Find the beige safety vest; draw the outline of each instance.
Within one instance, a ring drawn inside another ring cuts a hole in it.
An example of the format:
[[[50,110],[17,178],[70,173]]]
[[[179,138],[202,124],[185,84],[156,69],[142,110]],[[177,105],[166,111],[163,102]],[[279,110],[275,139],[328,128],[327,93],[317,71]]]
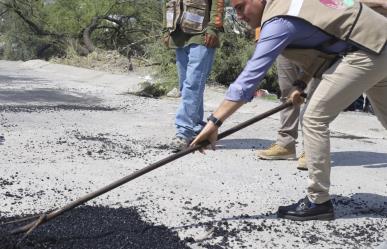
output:
[[[172,32],[176,30],[178,25],[184,33],[191,34],[198,34],[203,32],[206,28],[209,22],[210,18],[210,0],[170,0],[166,2],[166,24],[169,31]]]
[[[286,49],[280,54],[293,62],[300,68],[301,68],[303,73],[301,78],[298,80],[302,80],[307,84],[311,78],[317,78],[321,79],[322,74],[334,63],[338,56],[324,53],[320,51],[313,49]]]
[[[351,0],[347,1],[341,0],[268,0],[264,10],[262,21],[263,27],[268,20],[278,16],[290,16],[297,17],[306,21],[326,32],[331,35],[342,40],[351,42],[368,51],[378,54],[380,54],[387,42],[387,19],[382,15],[377,13],[372,9],[356,0]]]

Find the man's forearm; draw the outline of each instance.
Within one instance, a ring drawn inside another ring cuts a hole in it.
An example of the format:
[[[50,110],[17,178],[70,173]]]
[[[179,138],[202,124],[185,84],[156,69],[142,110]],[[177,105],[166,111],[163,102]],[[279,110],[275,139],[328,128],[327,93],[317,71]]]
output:
[[[223,101],[213,114],[214,116],[222,121],[224,121],[238,109],[246,102],[239,101],[241,102],[236,102],[227,100],[223,100]]]
[[[213,0],[212,3],[211,7],[210,16],[209,26],[215,30],[219,30],[223,28],[224,10],[224,0]]]

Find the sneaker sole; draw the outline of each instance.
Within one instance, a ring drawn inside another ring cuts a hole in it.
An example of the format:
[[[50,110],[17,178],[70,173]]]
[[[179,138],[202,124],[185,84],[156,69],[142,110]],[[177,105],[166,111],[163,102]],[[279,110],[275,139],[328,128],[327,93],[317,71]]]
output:
[[[297,169],[302,171],[306,171],[309,169],[305,166],[297,166]]]
[[[288,215],[277,215],[278,218],[282,218],[291,220],[296,221],[300,221],[317,220],[328,221],[336,219],[333,213],[328,213],[330,214],[323,214],[311,216],[305,217],[296,216]]]

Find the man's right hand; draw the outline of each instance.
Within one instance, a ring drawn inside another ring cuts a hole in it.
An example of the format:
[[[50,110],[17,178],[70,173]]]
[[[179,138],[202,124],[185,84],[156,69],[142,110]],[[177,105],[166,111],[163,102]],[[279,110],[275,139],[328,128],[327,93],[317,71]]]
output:
[[[205,40],[205,46],[209,48],[214,48],[218,46],[219,46],[219,39],[216,35],[208,33],[206,33],[204,38]]]
[[[164,47],[165,45],[168,49],[169,45],[170,34],[166,33],[168,34],[163,34],[162,38],[162,42],[164,45]]]
[[[295,90],[290,94],[289,99],[293,104],[294,106],[298,106],[303,104],[305,99],[304,97],[305,95],[304,93],[298,90]]]

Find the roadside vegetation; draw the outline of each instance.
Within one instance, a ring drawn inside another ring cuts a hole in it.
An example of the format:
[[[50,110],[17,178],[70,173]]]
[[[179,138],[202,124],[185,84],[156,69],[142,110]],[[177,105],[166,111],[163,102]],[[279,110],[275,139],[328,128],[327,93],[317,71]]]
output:
[[[144,70],[155,73],[151,76],[155,79],[152,91],[158,95],[163,95],[177,86],[177,76],[175,64],[174,51],[165,48],[162,44],[160,39],[162,26],[162,1],[158,0],[33,0],[0,0],[0,59],[17,60],[45,59],[55,63],[59,63],[118,73],[127,73],[134,70]],[[225,32],[222,38],[222,47],[218,49],[210,80],[210,84],[220,84],[226,86],[233,82],[244,66],[254,48],[254,40],[252,35],[243,24],[236,21],[231,8],[227,8]],[[278,89],[275,68],[273,67],[261,86],[273,93],[277,93]]]

